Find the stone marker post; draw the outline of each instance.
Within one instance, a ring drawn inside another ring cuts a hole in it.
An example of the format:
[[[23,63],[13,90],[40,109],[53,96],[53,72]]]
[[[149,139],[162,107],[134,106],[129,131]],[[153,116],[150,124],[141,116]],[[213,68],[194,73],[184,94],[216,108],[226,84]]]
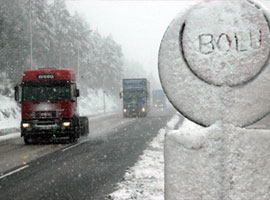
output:
[[[269,13],[258,2],[247,0],[209,0],[203,1],[189,9],[184,15],[177,16],[170,24],[162,40],[159,53],[159,72],[162,85],[169,99],[176,109],[187,118],[203,126],[190,129],[182,129],[167,134],[165,142],[165,200],[230,200],[270,200],[270,131],[264,130],[246,129],[245,127],[258,121],[270,113],[270,34]]]

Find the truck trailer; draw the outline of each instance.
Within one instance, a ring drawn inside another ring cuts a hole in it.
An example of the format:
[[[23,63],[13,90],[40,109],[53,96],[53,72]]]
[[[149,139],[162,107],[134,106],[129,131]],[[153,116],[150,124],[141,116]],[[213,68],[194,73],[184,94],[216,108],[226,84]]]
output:
[[[78,109],[78,104],[77,97],[79,97],[79,89],[77,89],[75,74],[71,69],[39,69],[37,70],[29,70],[24,72],[21,84],[15,87],[15,100],[21,104],[21,135],[24,139],[25,144],[32,144],[45,139],[53,140],[54,139],[65,139],[65,141],[74,142],[81,136],[89,134],[88,118],[79,116]]]
[[[145,78],[139,78],[137,79],[123,79],[122,86],[123,84],[123,90],[120,94],[120,98],[123,98],[123,116],[126,117],[146,117],[150,107],[150,85],[149,81]]]

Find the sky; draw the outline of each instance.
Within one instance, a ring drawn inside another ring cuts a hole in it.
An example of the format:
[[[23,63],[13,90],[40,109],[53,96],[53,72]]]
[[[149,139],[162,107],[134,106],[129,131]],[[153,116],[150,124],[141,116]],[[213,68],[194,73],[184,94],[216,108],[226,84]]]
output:
[[[183,0],[173,1],[169,0],[165,1],[154,1],[144,0],[136,1],[132,0],[110,1],[70,0],[66,0],[68,9],[72,12],[77,11],[90,25],[90,29],[97,30],[104,36],[112,36],[113,39],[122,46],[124,56],[130,60],[143,64],[147,72],[152,72],[155,77],[158,77],[158,66],[157,68],[159,46],[163,35],[172,19],[180,12],[182,12],[193,4],[197,2],[197,0]],[[270,0],[264,0],[265,5],[270,8]]]

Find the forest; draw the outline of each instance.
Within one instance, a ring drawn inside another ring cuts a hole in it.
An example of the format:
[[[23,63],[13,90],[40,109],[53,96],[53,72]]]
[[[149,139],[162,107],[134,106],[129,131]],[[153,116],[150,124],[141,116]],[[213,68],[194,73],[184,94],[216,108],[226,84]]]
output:
[[[109,36],[104,37],[81,17],[77,13],[71,14],[67,8],[64,0],[0,0],[0,80],[6,78],[10,80],[14,84],[19,83],[24,70],[43,68],[64,68],[73,69],[77,74],[77,79],[79,79],[79,84],[84,88],[102,89],[111,94],[117,94],[121,87],[121,82],[123,75],[123,55],[121,47]]]

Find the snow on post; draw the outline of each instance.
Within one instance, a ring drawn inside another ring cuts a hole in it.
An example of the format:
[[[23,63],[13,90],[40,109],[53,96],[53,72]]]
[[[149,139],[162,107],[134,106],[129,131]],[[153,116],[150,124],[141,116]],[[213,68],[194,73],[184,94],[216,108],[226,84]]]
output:
[[[165,145],[165,194],[166,200],[211,199],[256,199],[265,200],[270,198],[270,151],[270,130],[249,130],[243,128],[261,119],[270,113],[270,65],[269,61],[270,53],[270,19],[268,11],[258,2],[249,0],[208,0],[203,1],[189,9],[186,14],[177,16],[170,24],[162,40],[159,53],[159,71],[162,85],[169,99],[176,109],[187,118],[196,123],[203,126],[190,129],[183,127],[176,131],[172,131],[167,134]]]

